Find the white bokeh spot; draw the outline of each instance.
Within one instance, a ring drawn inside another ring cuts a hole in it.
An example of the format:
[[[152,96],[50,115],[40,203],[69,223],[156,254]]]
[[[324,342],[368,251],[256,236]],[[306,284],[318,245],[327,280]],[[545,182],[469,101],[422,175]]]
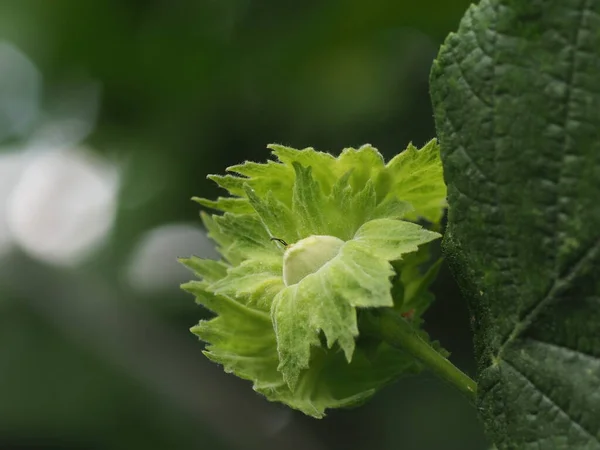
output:
[[[116,215],[119,178],[116,168],[83,149],[61,150],[49,150],[35,156],[27,166],[7,201],[7,224],[13,239],[30,256],[48,263],[62,265],[71,265],[79,263],[102,242],[112,227]]]

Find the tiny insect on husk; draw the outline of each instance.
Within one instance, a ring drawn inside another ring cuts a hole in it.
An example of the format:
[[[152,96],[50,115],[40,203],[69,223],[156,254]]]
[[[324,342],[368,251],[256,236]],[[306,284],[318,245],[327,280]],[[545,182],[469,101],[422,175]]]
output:
[[[285,247],[289,246],[288,245],[286,241],[280,238],[275,237],[271,237],[270,240],[272,241],[276,241],[280,243]]]

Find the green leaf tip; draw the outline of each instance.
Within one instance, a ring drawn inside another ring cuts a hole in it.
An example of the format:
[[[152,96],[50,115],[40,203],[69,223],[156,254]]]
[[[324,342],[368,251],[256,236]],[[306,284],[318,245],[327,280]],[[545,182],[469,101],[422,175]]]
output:
[[[252,381],[255,389],[270,400],[282,402],[313,417],[322,417],[327,408],[352,406],[367,399],[383,386],[402,375],[420,371],[423,364],[409,354],[389,345],[381,339],[360,339],[359,316],[363,310],[378,308],[395,309],[398,314],[408,307],[417,312],[410,323],[419,334],[422,314],[432,301],[428,288],[435,270],[429,261],[429,243],[441,236],[416,222],[421,219],[437,230],[443,213],[446,193],[441,171],[437,142],[433,140],[419,150],[412,146],[386,164],[380,153],[370,145],[344,149],[338,157],[309,148],[299,150],[276,144],[268,145],[277,160],[264,163],[247,162],[227,168],[229,175],[208,176],[231,195],[213,200],[194,198],[197,203],[223,214],[202,214],[202,220],[222,256],[222,261],[203,260],[195,257],[180,260],[202,281],[194,281],[181,286],[217,316],[192,327],[192,332],[207,343],[205,355],[239,377]],[[397,268],[406,268],[405,275]],[[446,354],[438,347],[441,357]]]

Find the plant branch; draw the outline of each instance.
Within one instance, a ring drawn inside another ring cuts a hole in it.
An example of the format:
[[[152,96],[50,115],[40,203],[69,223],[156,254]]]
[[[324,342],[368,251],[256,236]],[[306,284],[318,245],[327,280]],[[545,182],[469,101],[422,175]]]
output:
[[[476,398],[477,384],[471,378],[461,371],[423,339],[405,319],[392,310],[388,308],[366,312],[361,318],[361,331],[371,336],[376,337],[386,342],[393,347],[408,353],[417,359],[428,369],[447,382],[451,384],[464,394],[474,403]]]

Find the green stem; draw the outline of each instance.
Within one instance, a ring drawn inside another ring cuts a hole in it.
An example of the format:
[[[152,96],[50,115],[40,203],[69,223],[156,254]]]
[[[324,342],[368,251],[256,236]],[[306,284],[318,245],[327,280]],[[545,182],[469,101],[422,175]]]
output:
[[[376,337],[386,342],[393,347],[408,353],[417,359],[439,377],[453,385],[474,403],[476,398],[477,383],[455,366],[418,335],[409,322],[390,309],[381,309],[371,312],[366,312],[361,319],[361,331],[371,336]]]

